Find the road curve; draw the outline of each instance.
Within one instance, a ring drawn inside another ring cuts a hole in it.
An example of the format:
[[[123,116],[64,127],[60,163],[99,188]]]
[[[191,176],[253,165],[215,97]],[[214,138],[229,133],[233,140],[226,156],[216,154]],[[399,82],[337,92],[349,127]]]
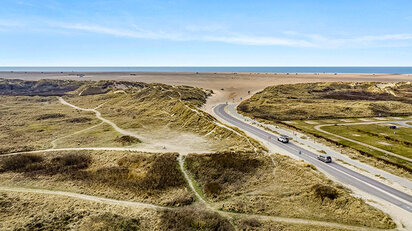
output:
[[[268,137],[277,137],[276,135],[267,131],[244,122],[228,114],[225,110],[226,104],[220,104],[213,109],[215,114],[219,117],[232,125],[237,127],[240,129],[250,133],[270,143],[278,146],[285,150],[314,165],[319,169],[339,180],[340,182],[351,185],[369,194],[377,197],[395,205],[411,213],[412,213],[412,195],[406,194],[387,185],[365,176],[359,173],[345,167],[335,162],[329,163],[328,164],[317,160],[317,154],[296,145],[292,142],[284,144],[275,139],[271,139]]]

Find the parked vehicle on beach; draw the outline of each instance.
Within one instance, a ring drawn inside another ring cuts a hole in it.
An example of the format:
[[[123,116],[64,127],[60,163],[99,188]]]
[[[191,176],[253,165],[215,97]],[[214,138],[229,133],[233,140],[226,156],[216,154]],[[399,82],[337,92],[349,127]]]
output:
[[[332,158],[330,156],[326,155],[319,155],[318,158],[318,160],[320,160],[326,163],[331,163],[332,162]]]

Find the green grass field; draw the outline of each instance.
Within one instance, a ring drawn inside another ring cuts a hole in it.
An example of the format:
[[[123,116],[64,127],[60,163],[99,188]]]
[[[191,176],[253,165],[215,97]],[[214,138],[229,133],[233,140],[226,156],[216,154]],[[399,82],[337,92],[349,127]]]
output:
[[[383,149],[412,159],[412,148],[408,143],[412,138],[412,128],[399,127],[395,130],[389,128],[387,125],[366,124],[364,125],[346,125],[326,126],[322,127],[323,130],[351,139]],[[408,171],[412,171],[412,163],[396,157],[388,155],[383,152],[369,148],[360,144],[354,143],[347,140],[324,133],[315,129],[315,126],[325,124],[340,124],[345,123],[339,119],[329,119],[327,120],[305,120],[283,121],[282,123],[288,126],[325,139],[339,145],[352,148],[362,153],[395,165],[392,169],[388,168],[393,173],[398,174],[401,167]],[[362,120],[356,119],[349,119],[353,122],[362,122]],[[411,119],[407,117],[403,117],[398,119],[399,120]],[[393,117],[386,117],[388,121],[393,120]],[[371,119],[367,119],[373,121],[379,121]]]
[[[389,151],[412,159],[412,128],[399,127],[398,129],[391,129],[385,124],[370,124],[368,125],[332,126],[327,126],[322,128],[323,130],[367,144],[377,147],[384,150]]]

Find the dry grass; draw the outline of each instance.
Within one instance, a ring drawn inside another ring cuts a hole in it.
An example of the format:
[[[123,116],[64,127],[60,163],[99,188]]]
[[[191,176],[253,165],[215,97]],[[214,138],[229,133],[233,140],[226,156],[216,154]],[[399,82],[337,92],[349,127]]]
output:
[[[412,85],[409,83],[399,83],[383,88],[378,87],[379,83],[364,82],[366,83],[311,83],[271,86],[256,94],[239,105],[239,110],[247,115],[258,118],[274,121],[285,120],[308,119],[339,118],[369,117],[378,116],[389,116],[412,115],[412,101],[410,98],[412,90]]]
[[[193,230],[205,230],[230,231],[235,230],[227,220],[221,216],[216,212],[192,208],[185,208],[177,210],[165,210],[161,216],[161,229],[164,230],[186,231]]]
[[[56,189],[64,191],[69,191],[117,199],[141,201],[171,206],[181,206],[191,204],[194,200],[178,167],[177,154],[173,153],[159,154],[134,153],[126,152],[105,152],[68,151],[62,152],[28,155],[19,155],[0,158],[0,173],[1,185],[28,187],[35,187],[39,185],[47,189]],[[17,182],[12,179],[22,179]]]
[[[0,230],[25,230],[80,230],[84,231],[89,230],[152,230],[151,227],[158,231],[157,225],[160,215],[153,211],[145,211],[141,209],[96,203],[70,198],[49,195],[16,193],[6,193],[0,192]]]
[[[0,103],[9,107],[0,107],[0,142],[0,153],[36,150],[50,148],[52,140],[75,132],[98,123],[93,113],[75,110],[58,102],[56,97],[47,96],[46,88],[51,95],[64,95],[65,100],[82,108],[93,108],[97,107],[104,117],[114,122],[123,129],[135,132],[145,146],[157,143],[172,147],[176,146],[176,142],[173,138],[185,139],[184,136],[192,136],[186,141],[189,147],[185,147],[185,152],[198,151],[223,151],[231,149],[239,151],[250,151],[256,148],[263,149],[258,142],[248,138],[241,132],[235,132],[217,125],[216,119],[198,108],[204,104],[211,92],[197,88],[184,86],[172,86],[161,84],[152,84],[118,81],[80,81],[74,84],[66,81],[45,80],[37,82],[27,82],[16,80],[1,80],[0,86],[12,89],[21,89],[14,92],[7,91],[2,93],[18,96],[0,96]],[[98,128],[61,139],[56,142],[59,148],[66,147],[107,146],[117,147],[122,146],[139,146],[139,141],[128,142],[117,139],[121,135],[109,130],[107,123],[102,130]],[[61,90],[73,85],[76,89],[69,91]],[[165,130],[170,130],[173,137],[163,137],[168,134]],[[19,95],[41,95],[44,96],[20,96]],[[160,138],[155,134],[163,132]],[[115,93],[120,89],[123,93]],[[195,142],[202,142],[201,146]],[[180,150],[172,148],[175,152]],[[111,140],[109,136],[115,136]]]
[[[98,123],[98,121],[93,114],[76,110],[60,104],[56,97],[48,97],[6,96],[0,96],[0,103],[7,105],[11,105],[12,107],[0,107],[0,154],[5,153],[43,149],[50,148],[51,146],[50,142],[57,137],[61,137],[82,129],[86,126],[92,126]]]
[[[240,154],[200,155],[188,155],[187,160],[187,167],[197,182],[205,189],[206,185],[218,183],[222,189],[213,194],[205,193],[208,199],[221,209],[238,213],[261,214],[336,222],[354,225],[382,228],[392,228],[396,226],[391,219],[382,212],[368,205],[360,199],[352,197],[347,190],[340,186],[334,184],[323,175],[310,167],[306,167],[300,162],[296,162],[287,157],[274,154],[275,168],[269,157],[250,153],[242,153]],[[240,163],[233,165],[227,165],[224,163]]]
[[[205,142],[210,144],[213,151],[223,151],[228,149],[227,146],[237,150],[254,150],[250,143],[259,148],[263,148],[258,143],[252,140],[248,141],[245,137],[241,137],[235,133],[229,130],[216,125],[216,119],[210,115],[198,109],[205,101],[209,93],[201,89],[182,86],[171,86],[160,84],[146,84],[139,88],[130,88],[125,90],[126,94],[115,94],[111,92],[104,94],[89,95],[80,97],[76,96],[71,96],[66,98],[68,102],[87,108],[91,108],[101,105],[98,110],[101,112],[103,117],[116,122],[119,127],[133,131],[144,136],[150,136],[151,141],[156,142],[157,136],[153,135],[158,131],[168,129],[182,133],[190,133],[206,140]],[[158,140],[160,142],[173,144],[166,139]],[[143,143],[146,141],[142,139]]]
[[[384,214],[367,205],[361,200],[350,197],[347,191],[327,181],[325,177],[308,166],[291,162],[287,157],[276,156],[276,169],[274,173],[271,160],[259,152],[253,153],[254,148],[263,149],[256,141],[248,138],[241,132],[235,132],[217,125],[216,119],[198,109],[205,101],[210,92],[193,87],[108,81],[92,82],[43,81],[39,82],[5,81],[1,80],[0,89],[8,89],[5,94],[22,95],[41,95],[45,97],[9,96],[0,96],[0,103],[9,107],[0,107],[0,141],[5,141],[2,152],[29,150],[49,147],[54,138],[65,137],[57,141],[58,147],[107,146],[140,146],[157,132],[173,131],[172,135],[179,134],[192,134],[191,139],[200,137],[212,145],[214,150],[222,152],[205,155],[189,155],[186,160],[186,166],[213,205],[223,210],[330,221],[375,227],[393,227],[392,221]],[[4,157],[0,158],[0,185],[11,187],[32,187],[72,192],[123,200],[144,202],[176,207],[191,206],[172,210],[152,211],[81,201],[56,196],[15,193],[0,194],[0,229],[16,228],[22,230],[50,229],[107,230],[234,230],[229,221],[218,213],[195,208],[194,199],[178,166],[177,153],[149,153],[118,151],[62,151]],[[48,92],[53,95],[62,95],[69,102],[84,108],[98,108],[103,117],[115,122],[121,128],[145,135],[141,140],[118,134],[109,125],[104,124],[78,134],[73,133],[99,123],[92,113],[85,113],[60,104],[55,97],[46,96]],[[282,230],[316,230],[320,227],[304,225],[292,225],[252,219],[234,219],[239,229],[254,230],[275,228]],[[10,94],[10,88],[19,89]],[[175,145],[175,140],[168,140],[170,144]],[[231,149],[237,153],[224,152]],[[121,89],[124,93],[114,93]]]

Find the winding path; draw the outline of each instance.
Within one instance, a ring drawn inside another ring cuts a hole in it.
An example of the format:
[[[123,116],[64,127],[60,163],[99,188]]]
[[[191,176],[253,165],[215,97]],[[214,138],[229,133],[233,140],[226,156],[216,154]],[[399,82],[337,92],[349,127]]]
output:
[[[119,128],[116,124],[109,120],[102,117],[101,113],[95,109],[88,109],[79,107],[69,103],[66,101],[61,97],[58,97],[59,101],[63,104],[69,106],[78,110],[93,112],[95,113],[96,117],[102,121],[103,122],[108,124],[113,127],[116,131],[124,135],[126,135],[131,136],[135,138],[140,139],[134,132],[129,131]],[[101,105],[97,107],[97,108],[101,106]]]
[[[136,202],[130,201],[112,199],[77,193],[62,191],[55,191],[43,189],[26,188],[16,187],[5,187],[1,186],[0,191],[9,192],[28,193],[49,195],[67,197],[89,201],[94,202],[111,205],[124,206],[138,208],[160,210],[178,210],[180,207],[171,207],[161,206],[149,203]],[[355,226],[331,222],[327,222],[295,218],[290,218],[275,216],[248,214],[237,213],[221,211],[217,211],[221,215],[233,217],[258,218],[264,220],[268,220],[278,222],[282,222],[294,224],[316,225],[321,226],[328,227],[343,228],[351,230],[363,230],[367,231],[372,230],[376,230],[383,231],[383,229],[378,229]]]

